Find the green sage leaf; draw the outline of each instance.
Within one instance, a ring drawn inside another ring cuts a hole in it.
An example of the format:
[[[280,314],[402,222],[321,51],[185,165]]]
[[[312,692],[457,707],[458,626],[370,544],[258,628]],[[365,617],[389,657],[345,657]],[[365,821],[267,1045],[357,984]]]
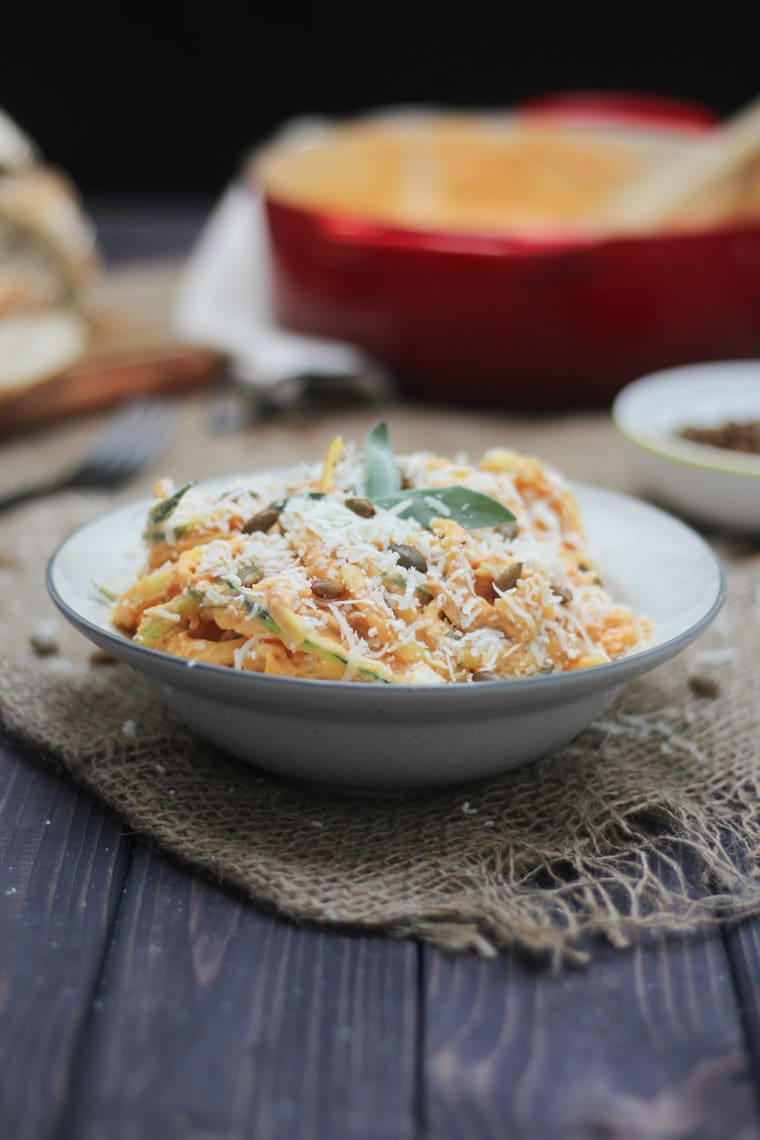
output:
[[[515,520],[514,514],[498,500],[484,493],[459,485],[442,487],[405,490],[379,496],[373,500],[380,507],[389,509],[401,503],[405,504],[398,517],[414,519],[426,528],[434,518],[449,518],[469,530],[500,525]]]
[[[168,498],[162,501],[151,509],[149,513],[149,519],[152,525],[157,525],[166,520],[173,512],[188,490],[198,481],[192,480],[178,490]]]
[[[369,499],[375,500],[382,496],[391,494],[401,489],[401,475],[394,458],[390,443],[388,427],[386,421],[379,421],[367,434],[364,441],[365,471],[365,493]]]

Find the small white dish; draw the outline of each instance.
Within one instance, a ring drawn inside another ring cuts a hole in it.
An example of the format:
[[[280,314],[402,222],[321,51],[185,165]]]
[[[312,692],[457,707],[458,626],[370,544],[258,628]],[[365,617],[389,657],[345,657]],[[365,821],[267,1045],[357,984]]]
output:
[[[702,444],[680,438],[678,432],[684,427],[719,427],[729,421],[760,421],[760,360],[713,362],[667,369],[644,377],[628,385],[617,396],[611,409],[614,422],[631,447],[631,454],[648,491],[660,501],[690,518],[721,530],[760,534],[760,456]]]
[[[720,563],[705,541],[685,524],[653,506],[604,489],[576,485],[575,491],[609,593],[657,625],[651,641],[635,654],[604,665],[551,676],[447,686],[392,686],[267,676],[194,662],[135,644],[110,624],[110,608],[94,584],[118,592],[133,581],[144,560],[141,536],[149,500],[122,507],[82,527],[63,542],[48,564],[48,590],[63,615],[93,643],[135,668],[172,711],[201,736],[232,755],[286,777],[360,794],[391,794],[489,778],[564,745],[607,706],[622,684],[677,655],[713,621],[723,602],[726,584]],[[239,480],[217,479],[204,485],[220,492]]]

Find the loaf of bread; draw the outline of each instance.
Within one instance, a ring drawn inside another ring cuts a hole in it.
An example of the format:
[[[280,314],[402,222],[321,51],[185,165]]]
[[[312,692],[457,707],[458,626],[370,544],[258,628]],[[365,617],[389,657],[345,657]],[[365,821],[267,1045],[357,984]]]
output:
[[[35,145],[31,140],[18,126],[5,111],[0,108],[0,173],[4,173],[22,168],[31,164],[36,160],[37,154]]]
[[[0,414],[3,400],[64,371],[82,355],[87,344],[88,330],[83,301],[85,287],[99,269],[95,232],[72,183],[64,174],[45,165],[36,146],[4,112],[0,111]]]

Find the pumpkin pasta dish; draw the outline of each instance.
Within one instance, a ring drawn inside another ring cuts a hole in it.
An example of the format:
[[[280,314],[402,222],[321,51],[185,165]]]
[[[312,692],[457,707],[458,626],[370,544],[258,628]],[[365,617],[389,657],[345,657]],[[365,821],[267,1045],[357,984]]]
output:
[[[607,662],[639,647],[651,634],[651,623],[610,598],[598,573],[574,497],[561,476],[536,459],[507,450],[490,450],[476,465],[423,452],[396,457],[391,450],[386,424],[380,423],[368,435],[361,450],[334,439],[323,465],[304,465],[288,472],[253,476],[217,494],[190,483],[176,490],[167,479],[157,485],[145,532],[148,555],[144,575],[116,601],[113,621],[138,643],[199,662],[290,677],[400,684],[468,683],[564,672]]]

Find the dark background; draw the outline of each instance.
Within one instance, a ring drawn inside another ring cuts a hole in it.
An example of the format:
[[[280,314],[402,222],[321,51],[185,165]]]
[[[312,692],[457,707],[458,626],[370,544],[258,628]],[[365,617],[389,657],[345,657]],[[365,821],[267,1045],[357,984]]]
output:
[[[385,9],[354,6],[341,18],[333,8],[276,6],[269,0],[268,8],[248,11],[211,5],[176,10],[181,27],[165,35],[124,8],[103,10],[103,30],[55,35],[38,8],[32,14],[38,27],[5,32],[0,43],[0,104],[35,137],[48,160],[66,168],[86,194],[216,195],[238,168],[246,152],[291,116],[307,113],[339,114],[397,102],[502,107],[534,95],[564,89],[646,90],[703,102],[725,116],[760,92],[760,2],[674,9],[668,6],[555,4],[551,6],[457,5],[450,13],[417,4],[392,20]]]

